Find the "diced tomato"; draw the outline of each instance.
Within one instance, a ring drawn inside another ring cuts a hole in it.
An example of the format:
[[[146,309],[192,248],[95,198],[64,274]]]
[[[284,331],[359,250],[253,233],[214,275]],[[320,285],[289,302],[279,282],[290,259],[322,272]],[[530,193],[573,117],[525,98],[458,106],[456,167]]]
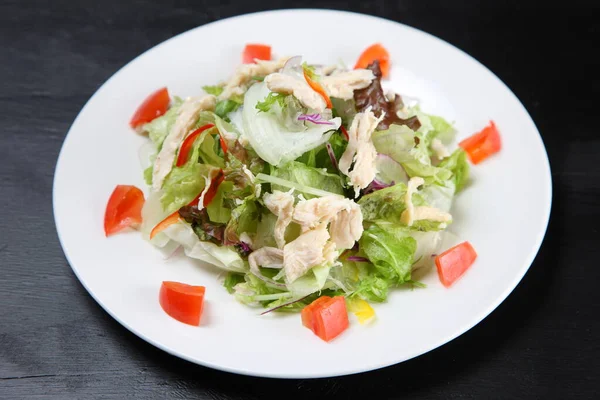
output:
[[[354,69],[365,68],[369,65],[375,60],[379,60],[380,66],[382,73],[383,77],[388,77],[390,68],[390,56],[388,51],[380,44],[374,44],[369,47],[363,51],[358,60],[354,68]]]
[[[494,122],[490,120],[490,124],[484,128],[481,132],[475,134],[459,143],[459,146],[465,150],[473,164],[477,164],[485,159],[501,150],[501,138]]]
[[[186,324],[198,326],[202,315],[205,291],[205,287],[201,286],[194,286],[182,283],[169,281],[164,281],[161,286],[159,296],[159,302],[164,311],[170,316],[179,321]]]
[[[255,59],[264,60],[271,60],[271,46],[260,44],[247,44],[244,49],[242,58],[242,62],[245,64],[251,63],[255,63]]]
[[[129,185],[117,185],[110,197],[105,211],[104,224],[105,235],[109,236],[122,230],[128,227],[136,227],[140,225],[142,221],[141,211],[145,201],[143,192],[137,187]]]
[[[214,198],[217,192],[219,185],[223,182],[224,178],[223,170],[219,170],[216,176],[212,179],[209,187],[204,196],[203,201],[203,206],[206,207]],[[158,233],[167,228],[167,227],[176,223],[180,220],[179,212],[175,211],[163,220],[153,228],[150,234],[150,239],[153,239]],[[198,202],[203,191],[196,196],[192,201],[188,203],[188,206],[196,205]]]
[[[187,161],[189,157],[190,152],[196,139],[203,132],[215,126],[213,124],[207,124],[195,130],[186,137],[181,146],[179,151],[178,156],[176,163],[176,166],[179,167],[183,166]]]
[[[444,286],[449,287],[464,274],[467,269],[472,265],[477,257],[477,254],[471,244],[467,241],[453,247],[439,255],[435,258],[435,262],[440,280]]]
[[[306,306],[302,309],[301,314],[302,322],[304,326],[310,329],[314,332],[316,329],[315,321],[313,316],[315,309],[319,307],[319,305],[323,304],[332,298],[328,296],[322,296],[317,299],[310,304]]]
[[[162,115],[167,111],[170,101],[170,97],[167,88],[163,87],[149,95],[138,108],[130,120],[130,126],[134,129],[141,125],[149,122]]]
[[[302,324],[310,329],[323,340],[328,342],[332,340],[348,328],[349,323],[345,300],[343,296],[338,296],[331,298],[327,296],[322,296],[306,307],[302,311]]]
[[[307,71],[304,71],[304,75],[305,79],[311,88],[316,92],[323,98],[326,103],[327,108],[331,109],[333,108],[332,103],[330,98],[327,94],[322,86],[317,82],[311,79],[306,72]]]

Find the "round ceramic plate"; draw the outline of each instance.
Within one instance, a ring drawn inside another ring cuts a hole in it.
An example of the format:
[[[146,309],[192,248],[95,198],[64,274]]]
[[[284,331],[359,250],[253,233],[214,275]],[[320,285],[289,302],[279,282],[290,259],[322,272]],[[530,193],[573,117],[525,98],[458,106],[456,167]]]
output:
[[[55,218],[61,243],[74,272],[91,295],[113,317],[138,336],[169,353],[205,366],[248,375],[291,378],[324,377],[355,373],[392,365],[430,351],[470,329],[499,305],[520,281],[536,255],[547,227],[551,202],[551,180],[548,160],[542,140],[532,120],[518,99],[495,75],[471,57],[447,43],[418,30],[391,21],[363,15],[335,11],[289,10],[246,15],[212,23],[181,34],[147,51],[121,69],[94,94],[77,117],[66,138],[56,168],[53,197]],[[184,257],[167,260],[135,231],[104,238],[103,217],[107,200],[116,184],[132,184],[145,189],[137,151],[146,140],[128,128],[128,121],[136,107],[152,90],[167,85],[172,95],[187,96],[201,94],[201,86],[227,79],[240,61],[241,50],[247,42],[270,44],[277,55],[301,55],[313,63],[335,63],[342,60],[351,67],[363,49],[379,41],[389,50],[393,64],[387,86],[403,94],[419,98],[423,110],[455,121],[459,140],[483,128],[493,119],[502,135],[503,147],[500,153],[472,168],[472,182],[454,201],[452,231],[472,243],[480,256],[472,267],[450,290],[440,284],[435,270],[423,277],[426,289],[393,291],[387,303],[375,305],[377,320],[364,327],[353,321],[346,333],[327,344],[303,327],[298,314],[260,316],[258,311],[240,304],[221,286],[219,272]],[[163,279],[207,286],[206,307],[201,327],[187,326],[167,316],[158,304],[158,290]],[[321,26],[333,27],[335,34],[323,38]]]

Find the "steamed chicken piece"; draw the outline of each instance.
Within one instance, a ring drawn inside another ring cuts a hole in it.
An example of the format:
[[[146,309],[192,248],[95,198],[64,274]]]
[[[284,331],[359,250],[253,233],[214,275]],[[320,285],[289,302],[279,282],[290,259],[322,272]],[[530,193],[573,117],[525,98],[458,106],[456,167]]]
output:
[[[279,73],[274,73],[267,76],[264,81],[269,89],[273,92],[280,93],[288,95],[292,95],[297,98],[300,103],[306,107],[321,113],[325,110],[326,104],[322,96],[320,95],[312,89],[304,78],[300,76],[295,76]]]
[[[450,156],[450,152],[448,150],[444,145],[438,138],[434,138],[431,143],[431,147],[435,154],[438,159],[441,160]]]
[[[283,265],[287,281],[291,283],[307,272],[313,267],[321,265],[327,260],[336,259],[332,254],[332,246],[327,244],[330,236],[326,228],[327,223],[322,223],[317,227],[302,234],[293,241],[285,245],[283,251]]]
[[[377,152],[371,138],[373,133],[385,115],[385,112],[377,119],[369,106],[364,112],[356,114],[348,132],[349,138],[348,145],[339,162],[339,168],[341,172],[349,177],[355,191],[355,197],[358,197],[360,190],[365,188],[372,182],[376,175],[377,171],[375,163]],[[348,171],[353,162],[354,164],[352,171]]]
[[[272,247],[264,247],[252,252],[248,257],[249,266],[251,271],[255,273],[259,273],[259,266],[267,268],[273,268],[277,269],[282,268],[284,261],[284,255],[282,250]]]
[[[294,209],[294,198],[291,192],[283,192],[275,190],[272,194],[268,193],[264,195],[263,199],[266,206],[271,212],[277,216],[277,221],[274,230],[274,235],[277,245],[280,249],[284,247],[285,243],[284,235],[287,227],[291,222]]]
[[[153,177],[152,181],[154,190],[160,190],[163,184],[164,180],[171,170],[175,159],[176,153],[182,141],[196,122],[201,111],[213,111],[216,104],[216,98],[210,94],[199,98],[187,98],[181,106],[176,121],[164,141],[161,149],[156,158],[153,169]]]
[[[281,69],[287,61],[287,57],[274,61],[256,60],[256,64],[242,64],[237,68],[235,73],[224,86],[224,90],[219,96],[219,100],[225,100],[230,98],[233,96],[243,96],[255,77],[264,77]]]
[[[423,178],[419,177],[414,177],[409,180],[406,193],[404,197],[404,201],[406,205],[406,209],[402,212],[400,221],[408,226],[412,226],[415,221],[420,220],[430,220],[444,223],[452,221],[452,216],[448,213],[434,207],[424,206],[419,206],[415,207],[412,201],[412,195],[417,192],[419,186],[423,185],[425,183]]]
[[[360,208],[356,203],[352,202],[353,206],[348,210],[341,210],[331,222],[330,229],[330,233],[332,240],[335,244],[337,249],[349,249],[353,247],[356,241],[358,241],[362,235],[363,231],[363,216]]]
[[[344,210],[348,210],[359,206],[351,200],[340,196],[332,195],[312,199],[299,201],[293,212],[293,221],[301,226],[303,232],[312,229],[320,224],[324,222],[328,223],[336,217],[338,213]]]
[[[375,77],[372,71],[365,69],[357,69],[355,70],[336,73],[329,76],[324,76],[320,82],[327,92],[329,96],[345,100],[349,100],[353,98],[354,94],[354,90],[367,88]]]

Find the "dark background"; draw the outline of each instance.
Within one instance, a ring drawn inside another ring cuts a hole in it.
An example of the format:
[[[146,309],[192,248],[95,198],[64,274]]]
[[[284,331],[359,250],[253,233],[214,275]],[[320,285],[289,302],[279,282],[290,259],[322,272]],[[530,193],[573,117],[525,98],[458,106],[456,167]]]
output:
[[[257,6],[236,1],[173,1],[169,6],[156,1],[2,1],[0,8],[0,398],[123,398],[284,399],[290,397],[447,399],[454,398],[598,398],[600,297],[598,293],[600,245],[598,204],[600,199],[599,78],[599,2],[562,2],[555,7],[520,2],[400,1],[341,2],[323,1],[321,7],[353,10],[393,19],[431,33],[466,51],[494,71],[521,99],[542,133],[551,162],[554,196],[550,227],[538,256],[522,282],[500,307],[473,329],[447,345],[403,364],[355,376],[317,380],[272,380],[238,376],[204,368],[172,357],[137,338],[106,314],[80,285],[63,256],[54,227],[51,199],[52,181],[57,156],[68,128],[86,101],[107,78],[136,55],[183,31],[219,19],[258,10],[309,6],[308,2],[265,0]],[[326,30],[324,40],[336,34]]]

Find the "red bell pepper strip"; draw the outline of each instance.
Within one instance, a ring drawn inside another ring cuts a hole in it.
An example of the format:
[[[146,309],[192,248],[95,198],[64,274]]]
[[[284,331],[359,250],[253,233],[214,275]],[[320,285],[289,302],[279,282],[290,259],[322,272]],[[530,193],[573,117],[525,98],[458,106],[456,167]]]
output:
[[[132,117],[129,123],[131,127],[135,129],[141,125],[149,122],[162,115],[167,111],[170,101],[170,97],[167,88],[163,87],[149,95],[138,108]]]
[[[349,327],[349,321],[344,296],[338,296],[331,298],[323,296],[307,306],[308,310],[302,310],[302,317],[303,325],[308,327],[319,337],[323,340],[329,342],[339,335]]]
[[[327,108],[331,109],[333,108],[332,103],[330,98],[327,94],[322,86],[317,82],[311,79],[306,72],[307,71],[304,71],[304,75],[305,79],[311,88],[316,92],[323,98],[326,103]]]
[[[217,192],[219,186],[224,179],[224,173],[220,169],[216,176],[211,180],[210,185],[204,196],[203,201],[203,206],[206,207],[214,198]],[[167,228],[167,227],[176,223],[180,220],[179,211],[177,210],[171,214],[155,226],[152,230],[150,234],[150,239],[153,239],[158,233]],[[202,195],[203,190],[187,205],[190,206],[197,204],[201,195]]]
[[[188,135],[183,142],[179,150],[178,157],[176,162],[176,166],[179,167],[183,166],[188,160],[190,152],[196,139],[203,132],[215,126],[212,124],[207,124],[197,129]]]
[[[202,315],[205,291],[205,286],[194,286],[178,282],[164,281],[161,286],[159,294],[159,302],[162,308],[168,315],[181,322],[191,325],[198,326]]]
[[[390,56],[388,51],[380,44],[374,44],[369,47],[363,51],[355,65],[354,69],[365,68],[369,65],[375,60],[379,60],[380,66],[382,73],[383,77],[388,77],[390,69]]]
[[[244,49],[242,57],[242,61],[244,64],[255,63],[255,59],[264,60],[271,60],[271,46],[260,44],[247,44]]]
[[[449,287],[464,274],[467,269],[471,266],[477,257],[477,254],[471,244],[467,241],[453,247],[439,255],[435,258],[435,262],[440,280],[444,286]]]
[[[349,140],[349,136],[348,132],[344,126],[342,125],[340,125],[340,127],[341,131],[344,136],[346,140]]]
[[[117,185],[108,201],[105,213],[104,222],[104,230],[107,237],[124,229],[131,226],[135,227],[140,225],[142,221],[141,211],[145,201],[143,193],[139,188],[129,185]]]
[[[490,124],[484,128],[481,132],[475,134],[459,143],[459,146],[463,148],[469,157],[469,158],[473,164],[477,164],[485,159],[501,150],[501,138],[494,122],[490,120]]]

